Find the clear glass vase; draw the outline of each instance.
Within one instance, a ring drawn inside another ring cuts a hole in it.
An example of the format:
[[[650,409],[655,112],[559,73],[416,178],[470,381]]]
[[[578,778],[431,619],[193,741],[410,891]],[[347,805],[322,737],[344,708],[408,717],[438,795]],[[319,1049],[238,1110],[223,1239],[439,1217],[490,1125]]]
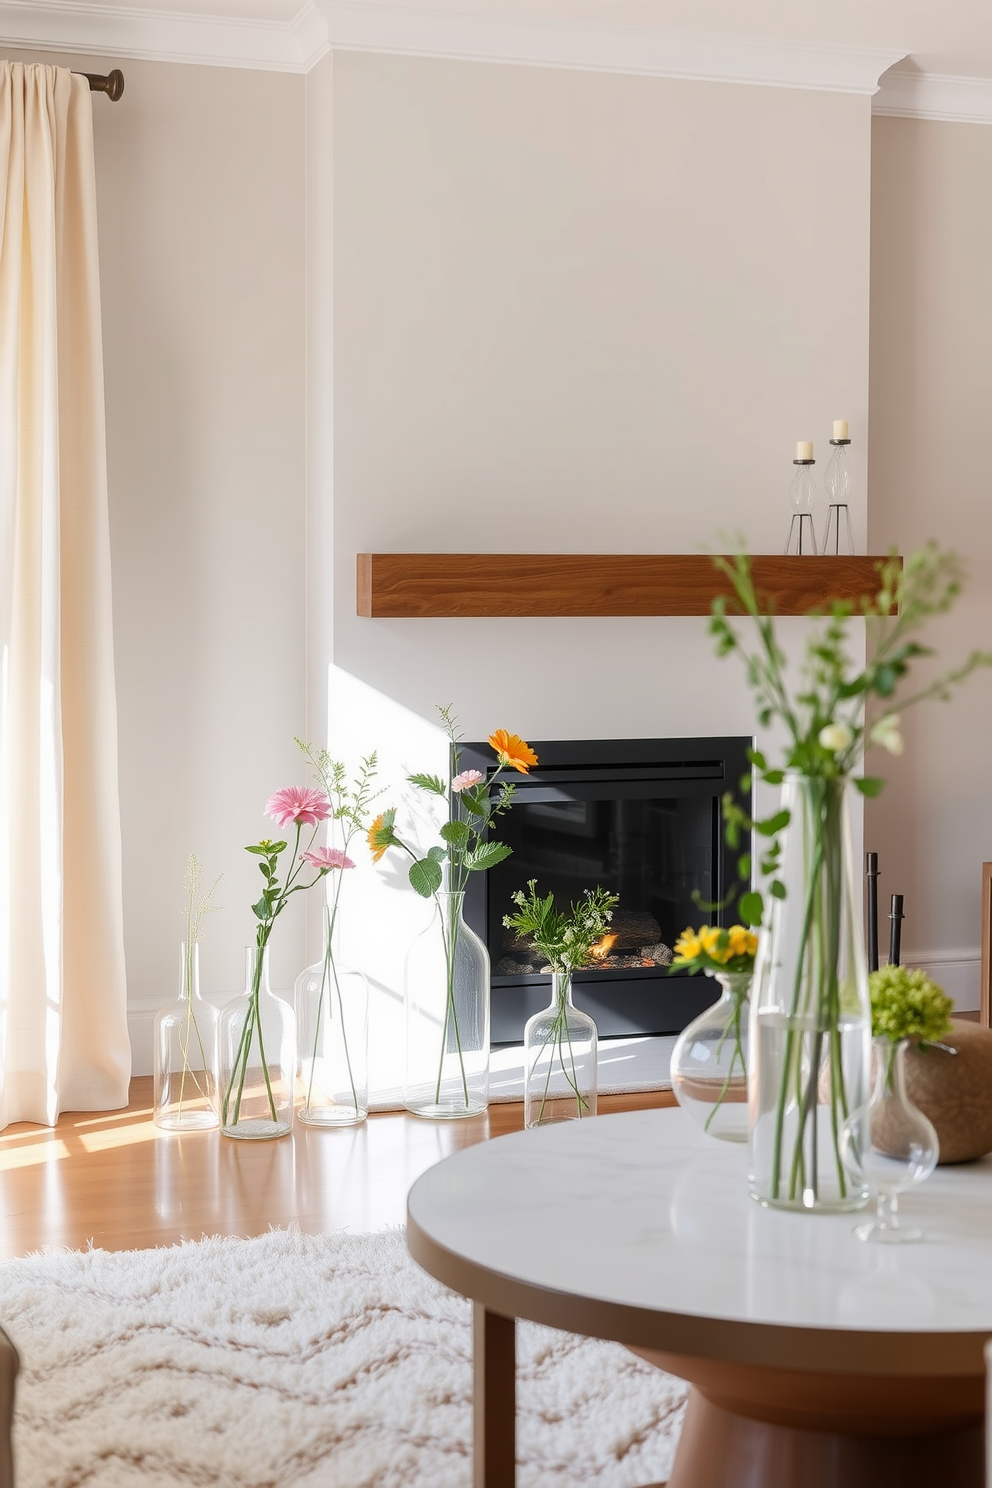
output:
[[[552,998],[547,1008],[532,1016],[526,1023],[524,1035],[524,1125],[531,1127],[594,1116],[597,1108],[597,1073],[598,1036],[595,1021],[573,1005],[571,973],[567,971],[552,971]]]
[[[270,991],[268,948],[246,947],[246,992],[223,1008],[219,1024],[221,1127],[223,1135],[244,1140],[263,1140],[287,1135],[292,1131],[296,1061],[295,1015],[292,1008]]]
[[[875,1219],[856,1227],[855,1232],[864,1241],[888,1244],[914,1242],[923,1238],[921,1230],[900,1225],[898,1210],[898,1195],[924,1181],[933,1171],[939,1156],[939,1140],[934,1126],[906,1094],[904,1059],[910,1040],[894,1043],[884,1036],[873,1039],[874,1080],[870,1102],[852,1113],[842,1128],[842,1156],[854,1180],[867,1183],[877,1202]]]
[[[187,945],[184,941],[181,948],[179,995],[177,1001],[156,1014],[153,1028],[154,1124],[164,1129],[177,1132],[212,1129],[218,1125],[218,1054],[217,1047],[218,1011],[200,996],[198,944]]]
[[[406,1071],[404,1087],[404,1106],[414,1114],[437,1119],[454,1119],[474,1116],[486,1110],[488,1102],[490,1023],[490,960],[484,944],[463,919],[464,892],[441,890],[435,896],[435,918],[410,946],[405,967]]]
[[[321,960],[303,971],[295,982],[294,994],[297,1028],[300,1090],[303,1098],[297,1117],[306,1124],[328,1127],[352,1125],[364,1120],[368,1112],[367,1046],[368,1042],[368,984],[363,974],[343,966],[337,948],[338,915],[336,903],[325,906],[324,949]]]
[[[671,1076],[674,1093],[681,1107],[709,1135],[726,1141],[745,1142],[748,1136],[748,1116],[747,1051],[752,973],[711,973],[722,989],[720,998],[687,1026],[677,1040],[671,1059]]]
[[[862,885],[853,870],[849,827],[848,782],[842,778],[809,777],[789,771],[782,788],[782,807],[791,814],[783,833],[779,878],[787,891],[784,899],[773,899],[769,926],[760,938],[751,997],[749,1183],[752,1196],[764,1204],[811,1212],[862,1208],[869,1195],[865,1179],[852,1176],[841,1157],[841,1129],[849,1114],[868,1102],[871,1028],[862,926]]]

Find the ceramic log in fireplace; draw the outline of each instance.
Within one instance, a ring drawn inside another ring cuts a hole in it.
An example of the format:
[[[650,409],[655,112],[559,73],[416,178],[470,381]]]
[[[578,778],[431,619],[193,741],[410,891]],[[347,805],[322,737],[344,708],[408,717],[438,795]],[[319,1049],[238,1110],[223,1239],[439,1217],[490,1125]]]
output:
[[[575,1001],[595,1018],[601,1036],[677,1033],[717,996],[718,990],[711,978],[667,972],[675,939],[688,924],[721,923],[731,913],[698,909],[693,892],[706,902],[723,901],[736,886],[736,859],[748,850],[746,842],[730,857],[723,841],[721,800],[727,790],[748,806],[741,794],[749,737],[658,740],[531,741],[540,762],[528,775],[511,775],[517,791],[511,808],[499,821],[496,836],[513,848],[512,856],[486,873],[470,874],[465,916],[487,945],[492,964],[492,1039],[495,1044],[521,1042],[525,1020],[548,1002],[549,978],[538,953],[502,925],[513,891],[535,878],[540,892],[554,891],[559,901],[577,900],[584,890],[599,884],[620,895],[609,938],[598,946],[596,964],[575,974]],[[486,744],[461,745],[461,766],[492,774],[492,749]]]

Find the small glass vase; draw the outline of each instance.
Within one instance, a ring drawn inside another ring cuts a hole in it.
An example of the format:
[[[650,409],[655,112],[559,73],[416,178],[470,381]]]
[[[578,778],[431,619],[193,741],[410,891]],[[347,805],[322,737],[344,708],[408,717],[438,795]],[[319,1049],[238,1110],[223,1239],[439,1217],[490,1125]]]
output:
[[[862,884],[852,867],[847,780],[842,777],[812,777],[788,771],[782,789],[781,807],[789,813],[777,877],[785,888],[785,898],[773,898],[769,926],[760,938],[751,995],[749,1116],[749,1183],[751,1195],[763,1204],[802,1211],[829,1212],[862,1208],[868,1199],[867,1183],[842,1163],[840,1137],[843,1121],[869,1099],[871,1027],[862,926]]]
[[[748,1135],[747,1051],[751,973],[710,972],[721,988],[721,997],[683,1030],[676,1043],[671,1060],[671,1076],[673,1089],[680,1106],[707,1135],[727,1141],[746,1142]]]
[[[222,1009],[219,1028],[221,1117],[222,1135],[244,1140],[263,1140],[287,1135],[292,1131],[296,1058],[295,1016],[291,1006],[270,992],[268,948],[246,947],[246,992]]]
[[[368,1113],[367,1047],[368,1043],[368,986],[365,976],[342,965],[337,949],[337,904],[325,906],[324,949],[321,960],[303,971],[296,980],[294,991],[297,1026],[301,1104],[297,1118],[307,1125],[330,1127],[354,1125],[364,1120]]]
[[[153,1033],[154,1059],[154,1124],[165,1130],[179,1132],[214,1129],[218,1124],[218,1056],[217,1047],[218,1011],[202,999],[199,989],[198,943],[188,945],[184,942],[181,948],[179,997],[177,1001],[155,1015]]]
[[[406,1067],[403,1098],[406,1109],[417,1115],[437,1119],[459,1119],[481,1114],[488,1106],[490,1023],[490,960],[484,944],[463,918],[464,892],[441,890],[435,895],[435,918],[413,942],[406,958],[405,977]]]
[[[922,1231],[900,1225],[898,1213],[898,1195],[924,1181],[933,1171],[939,1156],[938,1134],[929,1119],[910,1100],[905,1087],[904,1055],[910,1040],[894,1043],[886,1037],[873,1038],[874,1081],[870,1102],[852,1113],[842,1128],[842,1157],[854,1180],[867,1183],[877,1202],[875,1218],[854,1228],[859,1238],[872,1243],[895,1244],[922,1240]]]
[[[573,1005],[571,972],[552,970],[552,999],[547,1008],[532,1016],[526,1023],[524,1035],[524,1126],[531,1127],[594,1116],[597,1108],[597,1028],[593,1019]]]

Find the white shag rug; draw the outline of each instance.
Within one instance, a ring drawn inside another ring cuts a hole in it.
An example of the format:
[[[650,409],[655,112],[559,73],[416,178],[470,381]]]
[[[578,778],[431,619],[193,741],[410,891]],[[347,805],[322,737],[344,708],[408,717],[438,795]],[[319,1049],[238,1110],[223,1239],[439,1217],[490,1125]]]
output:
[[[430,1278],[409,1258],[402,1233],[318,1236],[275,1230],[253,1240],[216,1238],[153,1251],[48,1253],[0,1264],[0,1319],[21,1352],[14,1439],[18,1488],[334,1488],[468,1488],[471,1483],[471,1305]],[[685,1386],[614,1345],[522,1323],[518,1325],[518,1488],[627,1487],[667,1479],[683,1414]]]

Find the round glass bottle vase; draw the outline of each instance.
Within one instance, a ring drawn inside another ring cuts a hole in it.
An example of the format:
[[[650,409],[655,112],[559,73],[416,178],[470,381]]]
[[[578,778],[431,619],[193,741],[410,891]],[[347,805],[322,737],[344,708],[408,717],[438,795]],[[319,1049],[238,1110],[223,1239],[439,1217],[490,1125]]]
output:
[[[284,1136],[292,1131],[296,1058],[295,1016],[292,1008],[270,991],[268,948],[246,947],[246,992],[222,1009],[219,1026],[221,1125],[223,1135],[244,1140],[261,1140]]]
[[[918,1241],[924,1237],[919,1229],[899,1224],[898,1195],[924,1181],[932,1172],[939,1158],[939,1140],[934,1126],[907,1094],[903,1059],[910,1040],[894,1042],[885,1037],[873,1038],[874,1078],[870,1104],[853,1112],[842,1129],[842,1156],[855,1179],[866,1181],[876,1200],[875,1218],[854,1228],[859,1238],[872,1243],[893,1244]]]
[[[708,973],[720,985],[722,996],[688,1025],[679,1036],[671,1057],[671,1076],[674,1093],[680,1105],[700,1128],[709,1135],[727,1141],[746,1142],[748,1137],[748,1109],[747,1052],[749,1029],[751,972]]]
[[[405,968],[406,1070],[403,1099],[405,1107],[414,1114],[437,1119],[459,1119],[485,1112],[488,1102],[490,1023],[490,960],[484,944],[463,918],[464,892],[440,890],[435,897],[435,914],[430,924],[410,945]]]
[[[549,1006],[527,1020],[524,1035],[524,1125],[531,1127],[594,1116],[597,1108],[597,1028],[593,1019],[573,1005],[571,971],[552,971],[552,997]]]
[[[780,877],[786,897],[773,899],[769,927],[760,939],[751,994],[749,1183],[752,1196],[767,1205],[805,1211],[841,1211],[861,1208],[868,1198],[867,1182],[852,1175],[842,1160],[841,1130],[849,1114],[869,1101],[871,1026],[862,925],[862,885],[852,868],[847,780],[839,777],[810,777],[788,771],[782,789],[782,806],[791,816],[783,832]]]
[[[368,1108],[367,1046],[368,1042],[368,984],[363,974],[343,966],[339,955],[336,906],[325,906],[323,955],[320,961],[305,969],[296,980],[294,992],[297,1027],[300,1088],[303,1100],[298,1112],[299,1120],[309,1125],[329,1127],[353,1125],[366,1119]]]
[[[178,1132],[211,1129],[218,1125],[218,1054],[217,1047],[218,1011],[200,997],[198,945],[183,943],[181,948],[179,994],[177,1001],[155,1015],[153,1033],[154,1055],[154,1123],[162,1129]]]

